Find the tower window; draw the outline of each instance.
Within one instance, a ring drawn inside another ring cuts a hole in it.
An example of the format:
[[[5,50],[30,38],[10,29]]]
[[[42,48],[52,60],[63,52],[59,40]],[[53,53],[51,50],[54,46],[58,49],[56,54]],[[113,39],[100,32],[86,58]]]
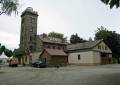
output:
[[[30,41],[32,41],[32,36],[30,36]]]
[[[33,48],[31,45],[29,48],[29,49],[32,53]]]
[[[82,59],[81,58],[80,53],[78,56],[78,60]]]
[[[30,23],[34,23],[35,22],[35,18],[31,17],[30,18]]]
[[[30,17],[30,23],[32,23],[32,17]]]
[[[30,32],[33,32],[33,27],[31,27],[30,30]]]

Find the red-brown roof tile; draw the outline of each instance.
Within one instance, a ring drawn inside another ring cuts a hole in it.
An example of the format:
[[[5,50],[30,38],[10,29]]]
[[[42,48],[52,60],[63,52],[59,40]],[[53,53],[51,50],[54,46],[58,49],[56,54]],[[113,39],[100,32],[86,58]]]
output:
[[[67,55],[63,50],[53,49],[44,49],[43,52],[45,51],[51,56],[67,56]]]

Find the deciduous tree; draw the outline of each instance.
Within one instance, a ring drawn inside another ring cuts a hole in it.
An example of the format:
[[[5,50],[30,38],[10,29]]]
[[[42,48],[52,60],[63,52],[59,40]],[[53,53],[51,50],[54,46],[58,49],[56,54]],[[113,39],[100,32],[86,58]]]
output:
[[[22,58],[23,63],[22,61],[23,66],[25,64],[24,61],[23,55],[25,55],[26,54],[24,49],[15,49],[13,52],[13,57],[19,58],[18,59],[20,63]]]
[[[47,34],[49,35],[47,36],[60,39],[64,42],[67,42],[67,37],[64,37],[64,34],[55,32],[51,32]]]
[[[4,44],[3,47],[0,43],[0,55],[4,52],[5,48]]]
[[[82,43],[87,41],[79,37],[77,33],[74,35],[75,34],[71,35],[70,39],[70,43],[74,44],[78,43]]]
[[[9,49],[5,49],[4,52],[5,55],[10,58],[13,54],[14,53],[10,50]]]
[[[107,5],[109,5],[111,9],[112,8],[115,6],[116,6],[116,8],[120,7],[120,0],[100,0]]]
[[[19,5],[18,0],[0,0],[0,15],[4,14],[8,15],[12,15],[11,14],[13,11],[16,15],[18,12],[18,7]]]

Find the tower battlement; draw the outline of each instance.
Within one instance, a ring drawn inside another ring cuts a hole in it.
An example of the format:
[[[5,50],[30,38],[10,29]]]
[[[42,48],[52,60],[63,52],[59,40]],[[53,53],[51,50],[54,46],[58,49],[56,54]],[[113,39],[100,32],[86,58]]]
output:
[[[26,13],[30,13],[38,16],[38,12],[33,10],[33,8],[32,7],[28,7],[25,9],[26,10],[22,12],[21,16],[22,16]]]

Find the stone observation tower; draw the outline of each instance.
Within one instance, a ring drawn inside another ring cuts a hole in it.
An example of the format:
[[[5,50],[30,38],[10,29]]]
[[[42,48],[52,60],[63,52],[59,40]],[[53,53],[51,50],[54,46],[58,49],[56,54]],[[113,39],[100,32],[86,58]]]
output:
[[[36,43],[37,29],[37,23],[38,13],[35,11],[33,11],[33,8],[30,7],[26,8],[26,9],[23,13],[22,11],[21,18],[21,27],[20,42],[20,48],[22,48],[26,50],[30,50],[32,52],[36,51]]]

